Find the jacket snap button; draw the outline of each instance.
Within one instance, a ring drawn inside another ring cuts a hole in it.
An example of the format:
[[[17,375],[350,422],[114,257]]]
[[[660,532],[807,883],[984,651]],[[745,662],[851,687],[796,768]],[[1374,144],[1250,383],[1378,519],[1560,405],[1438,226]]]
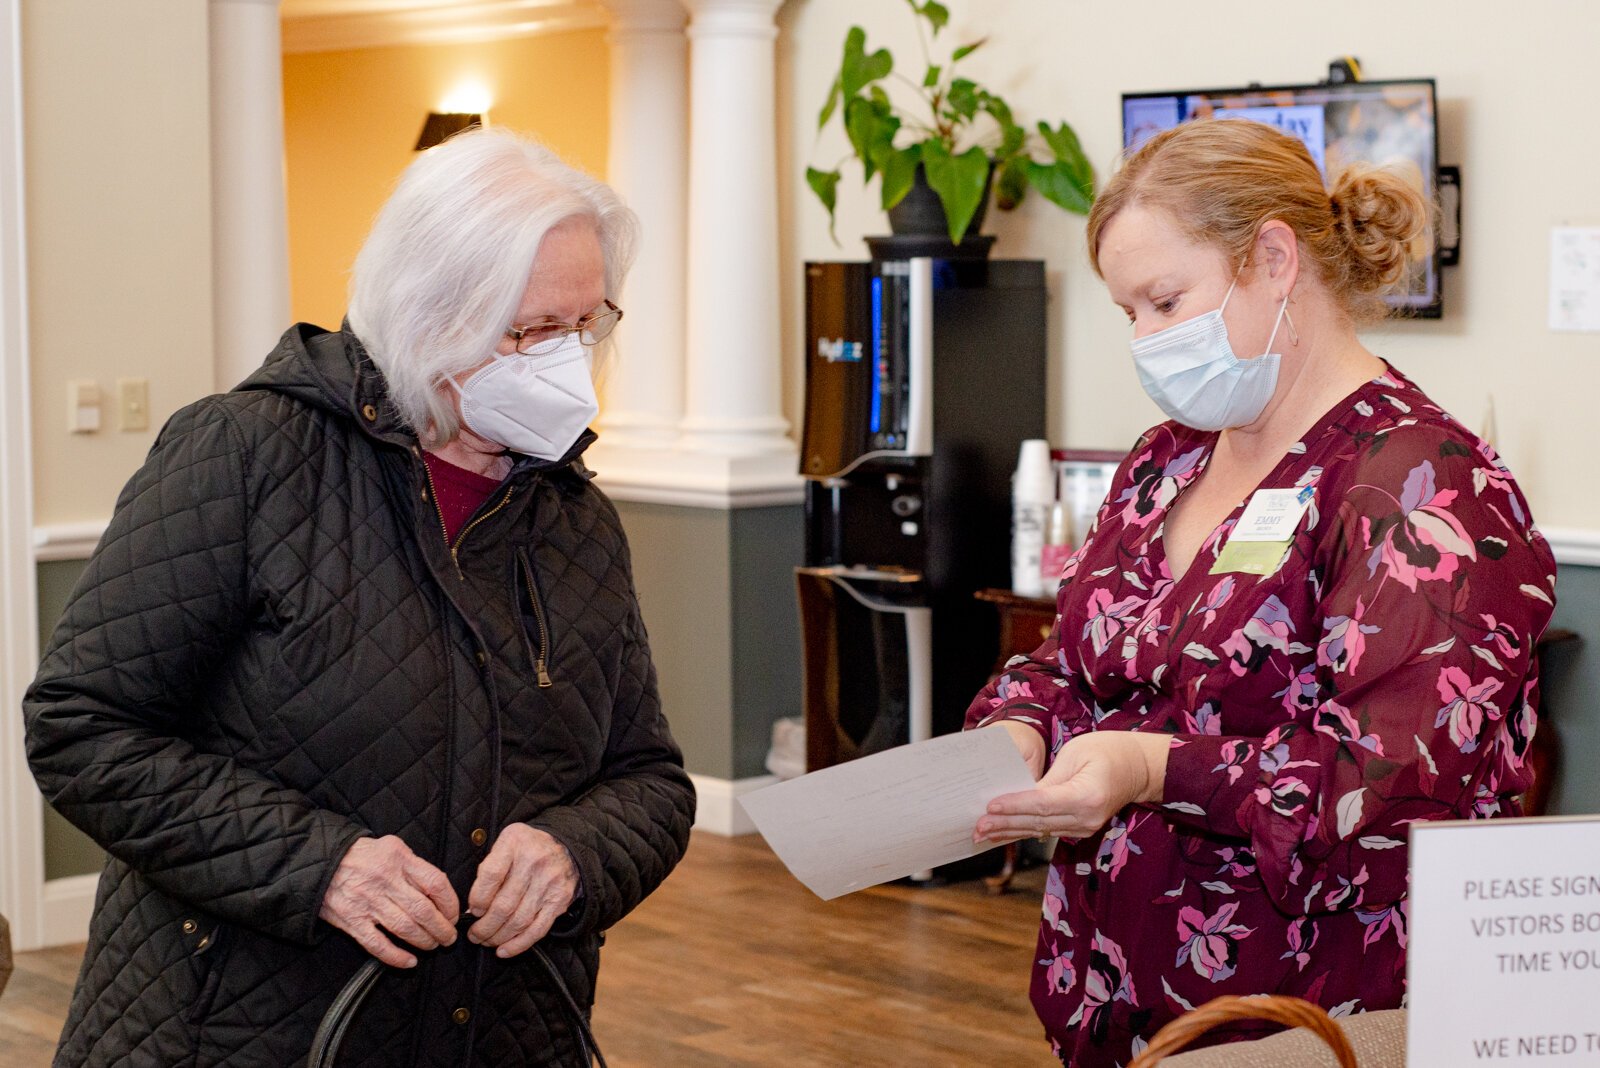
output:
[[[197,925],[195,921],[191,920],[185,920],[182,925],[182,930],[184,934],[193,934],[197,929]]]
[[[362,406],[362,413],[365,419],[370,422],[375,421],[377,417],[377,412],[374,406],[370,403]]]
[[[469,1009],[462,1007],[458,1007],[451,1015],[453,1021],[459,1025],[463,1025],[467,1023],[471,1015]]]
[[[487,831],[483,828],[477,828],[472,831],[470,835],[471,842],[475,846],[483,846],[487,840]]]
[[[480,667],[486,663],[486,655],[482,650],[478,650],[475,654],[477,662]]]

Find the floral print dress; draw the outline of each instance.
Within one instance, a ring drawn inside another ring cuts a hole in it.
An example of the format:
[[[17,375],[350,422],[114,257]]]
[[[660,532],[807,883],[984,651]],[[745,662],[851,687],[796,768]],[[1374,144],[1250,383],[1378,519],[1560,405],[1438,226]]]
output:
[[[1163,518],[1206,467],[1217,435],[1166,422],[1143,435],[1124,463],[1085,543],[1066,565],[1054,632],[1034,654],[1014,659],[968,711],[969,727],[1012,718],[1041,731],[1052,757],[1070,737],[1093,730],[1160,731],[1173,738],[1162,804],[1126,808],[1090,840],[1059,843],[1049,869],[1031,996],[1056,1054],[1076,1068],[1126,1064],[1165,1022],[1216,995],[1276,993],[1304,996],[1337,1015],[1400,1006],[1404,995],[1408,823],[1425,820],[1516,815],[1531,778],[1526,764],[1538,687],[1531,653],[1553,610],[1555,564],[1517,486],[1494,452],[1392,369],[1349,395],[1291,448],[1261,488],[1312,487],[1311,500],[1275,573],[1213,572],[1245,501],[1208,537],[1190,567],[1175,581],[1163,552]],[[1255,1036],[1255,1027],[1211,1031],[1210,1043]]]

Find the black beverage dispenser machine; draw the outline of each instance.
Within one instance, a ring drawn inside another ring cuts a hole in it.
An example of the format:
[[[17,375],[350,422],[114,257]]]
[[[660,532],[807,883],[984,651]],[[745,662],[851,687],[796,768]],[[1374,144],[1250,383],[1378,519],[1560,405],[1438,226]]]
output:
[[[805,479],[805,565],[797,569],[804,664],[804,703],[809,770],[958,729],[969,701],[987,680],[997,654],[993,610],[973,598],[977,589],[1010,585],[1010,481],[1021,440],[1046,436],[1046,286],[1041,261],[918,258],[806,264],[806,392],[800,466]]]

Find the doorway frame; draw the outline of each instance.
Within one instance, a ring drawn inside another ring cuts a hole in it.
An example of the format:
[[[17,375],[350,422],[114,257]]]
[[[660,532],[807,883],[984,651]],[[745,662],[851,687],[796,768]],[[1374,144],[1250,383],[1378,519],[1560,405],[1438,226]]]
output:
[[[42,946],[46,937],[42,802],[27,764],[23,741],[20,697],[37,666],[37,587],[34,534],[25,193],[22,99],[21,0],[0,0],[0,185],[0,700],[5,701],[0,730],[0,908],[9,918],[17,950]]]
[[[0,95],[0,580],[0,698],[4,703],[0,733],[0,911],[5,911],[18,951],[45,944],[45,833],[42,806],[22,745],[22,694],[38,665],[38,580],[34,557],[34,459],[27,322],[27,219],[22,162],[22,61],[21,0],[0,0]]]

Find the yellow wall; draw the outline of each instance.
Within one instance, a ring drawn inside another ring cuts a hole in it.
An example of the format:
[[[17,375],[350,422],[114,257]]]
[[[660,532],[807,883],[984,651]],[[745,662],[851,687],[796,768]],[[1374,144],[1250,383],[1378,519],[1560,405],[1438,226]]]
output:
[[[344,314],[348,271],[372,220],[402,169],[414,159],[413,147],[427,112],[437,109],[460,82],[479,81],[492,93],[491,123],[533,135],[579,168],[604,177],[608,131],[608,52],[602,31],[593,30],[479,44],[390,47],[285,56],[284,77],[292,315],[296,319],[336,327]]]
[[[30,346],[36,522],[42,525],[98,520],[109,516],[117,492],[142,460],[161,423],[177,408],[212,390],[212,351],[208,46],[206,5],[187,0],[147,0],[112,5],[100,0],[24,0],[21,16]],[[81,379],[97,382],[107,403],[102,430],[81,436],[66,432],[67,382]],[[149,379],[150,429],[138,432],[119,432],[109,405],[119,376]]]

